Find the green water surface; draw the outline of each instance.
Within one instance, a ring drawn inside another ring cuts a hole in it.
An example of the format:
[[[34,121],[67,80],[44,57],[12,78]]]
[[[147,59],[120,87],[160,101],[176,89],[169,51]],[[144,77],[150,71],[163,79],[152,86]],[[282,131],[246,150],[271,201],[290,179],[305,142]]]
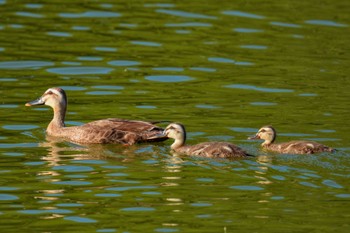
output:
[[[226,0],[162,1],[145,0],[119,1],[57,1],[0,0],[0,232],[266,232],[350,232],[350,141],[349,131],[350,69],[349,43],[350,3],[346,0],[299,1],[285,0],[256,1],[248,0],[230,1]],[[117,145],[97,145],[85,146],[46,138],[45,129],[52,116],[52,110],[45,106],[26,108],[24,104],[38,97],[47,89],[58,85],[66,90],[69,104],[66,120],[67,125],[78,125],[94,120],[112,117],[129,119],[178,121],[186,125],[189,145],[205,141],[229,141],[258,156],[250,159],[236,161],[204,159],[174,156],[169,152],[170,140],[161,143],[136,145],[128,147]],[[247,137],[253,135],[262,125],[272,124],[279,133],[278,141],[305,139],[321,142],[337,149],[335,154],[303,155],[281,155],[260,150],[260,141],[248,141]]]

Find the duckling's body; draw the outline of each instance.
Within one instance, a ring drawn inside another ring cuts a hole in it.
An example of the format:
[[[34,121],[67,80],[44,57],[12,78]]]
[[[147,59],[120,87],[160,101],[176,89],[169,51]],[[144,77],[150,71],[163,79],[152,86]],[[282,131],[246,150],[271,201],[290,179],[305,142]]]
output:
[[[149,122],[127,120],[112,118],[94,121],[80,126],[65,127],[64,122],[67,104],[67,98],[63,89],[59,88],[50,88],[37,100],[27,103],[26,106],[40,105],[44,104],[53,108],[54,112],[54,116],[52,120],[49,124],[46,131],[49,136],[60,137],[72,142],[83,144],[97,144],[118,143],[131,145],[137,143],[142,142],[161,141],[167,139],[166,137],[160,137],[159,135],[163,130],[163,129]]]
[[[243,158],[249,156],[251,156],[242,149],[237,146],[227,142],[205,142],[194,145],[185,145],[186,137],[186,132],[184,126],[180,124],[176,123],[172,123],[165,129],[164,133],[167,137],[175,139],[175,142],[171,145],[171,149],[175,152],[181,154],[196,156],[211,158]]]
[[[264,126],[259,130],[255,136],[248,138],[251,139],[261,139],[266,140],[262,143],[262,147],[268,150],[284,154],[311,154],[323,152],[334,152],[334,149],[322,144],[312,141],[293,141],[282,143],[274,143],[276,138],[277,134],[275,130],[272,126]]]

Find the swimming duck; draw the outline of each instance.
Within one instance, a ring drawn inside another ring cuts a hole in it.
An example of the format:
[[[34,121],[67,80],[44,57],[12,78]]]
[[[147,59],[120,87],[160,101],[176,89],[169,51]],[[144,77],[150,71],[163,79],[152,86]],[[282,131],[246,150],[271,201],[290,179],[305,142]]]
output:
[[[83,144],[96,144],[119,143],[127,145],[130,145],[141,142],[162,141],[168,138],[160,135],[163,131],[163,129],[149,122],[119,119],[113,118],[98,120],[79,126],[66,127],[64,123],[67,105],[67,97],[65,92],[62,88],[54,87],[48,89],[41,97],[36,100],[26,103],[25,106],[44,105],[50,106],[53,109],[54,115],[46,130],[48,136],[60,137],[72,142]]]
[[[262,139],[265,141],[260,145],[268,150],[284,154],[312,154],[322,152],[334,152],[335,150],[329,147],[319,143],[311,141],[293,141],[282,143],[275,144],[274,142],[276,138],[277,134],[275,129],[271,126],[265,126],[260,128],[256,135],[247,139]]]
[[[171,149],[176,153],[197,156],[203,157],[218,158],[243,158],[249,156],[251,156],[242,149],[237,146],[227,142],[205,142],[194,145],[185,145],[186,137],[186,132],[185,127],[181,124],[177,123],[173,123],[168,125],[164,131],[164,135],[170,138],[175,139],[175,142],[171,145]]]

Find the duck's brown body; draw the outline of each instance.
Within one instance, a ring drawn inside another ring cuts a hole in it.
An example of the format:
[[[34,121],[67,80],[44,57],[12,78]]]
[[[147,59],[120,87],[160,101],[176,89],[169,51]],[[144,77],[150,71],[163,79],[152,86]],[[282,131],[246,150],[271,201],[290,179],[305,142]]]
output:
[[[311,154],[323,152],[332,152],[335,150],[334,149],[319,143],[311,141],[289,141],[291,142],[281,143],[275,143],[263,145],[263,147],[269,150],[284,154]]]
[[[312,141],[293,141],[282,143],[274,143],[277,136],[277,134],[274,128],[270,126],[263,126],[258,132],[255,136],[248,138],[251,139],[261,139],[266,140],[262,143],[262,147],[270,151],[277,152],[283,154],[311,154],[323,152],[334,152],[334,149],[322,144]]]
[[[243,158],[249,156],[247,153],[240,148],[230,143],[224,142],[203,142],[205,143],[201,143],[194,145],[189,146],[185,145],[181,147],[172,149],[176,152],[182,154],[197,156],[201,157],[214,158]]]
[[[249,156],[251,156],[242,149],[235,145],[227,142],[205,142],[194,145],[185,145],[186,137],[186,132],[184,126],[180,124],[176,123],[172,123],[165,129],[164,133],[167,137],[175,139],[175,142],[171,145],[171,149],[175,152],[179,154],[189,155],[202,157],[213,158],[243,158]]]
[[[64,138],[69,141],[81,144],[97,144],[118,143],[131,145],[137,143],[143,142],[162,141],[167,139],[167,137],[162,137],[158,136],[163,132],[163,129],[149,122],[128,120],[112,118],[94,121],[80,126],[65,127],[64,121],[67,103],[65,92],[60,88],[49,88],[44,94],[44,95],[37,100],[27,103],[26,106],[38,105],[43,104],[51,106],[54,111],[54,117],[48,126],[46,131],[49,136]]]
[[[65,127],[61,127],[57,128],[53,126],[49,126],[47,130],[47,134],[51,136],[60,137],[64,138],[70,141],[83,144],[113,144],[118,143],[123,144],[127,144],[131,145],[136,143],[156,141],[162,141],[157,136],[163,129],[152,124],[147,122],[132,121],[128,120],[109,118],[111,119],[106,119],[94,121],[80,126]]]

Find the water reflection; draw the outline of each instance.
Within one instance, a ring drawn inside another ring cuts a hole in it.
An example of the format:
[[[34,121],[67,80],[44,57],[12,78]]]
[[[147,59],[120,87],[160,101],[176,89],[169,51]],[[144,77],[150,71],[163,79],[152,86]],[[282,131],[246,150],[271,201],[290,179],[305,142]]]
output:
[[[16,12],[16,15],[26,17],[38,18],[42,18],[45,16],[40,14],[28,12]]]
[[[264,16],[255,14],[241,11],[235,10],[232,10],[228,11],[223,11],[222,13],[226,15],[242,17],[254,19],[263,19],[266,17]]]
[[[207,19],[217,19],[217,17],[213,16],[206,15],[202,14],[188,12],[177,10],[158,9],[157,9],[156,12],[158,13],[162,13],[171,15],[176,16],[187,18]]]
[[[271,25],[284,27],[295,28],[300,28],[301,26],[301,25],[290,23],[279,22],[273,21],[269,23],[271,24]]]
[[[100,11],[85,11],[87,12],[77,13],[59,13],[59,16],[63,18],[109,18],[120,17],[121,15],[121,14],[116,12]]]
[[[103,74],[107,74],[111,73],[114,69],[113,68],[103,67],[82,66],[81,66],[79,67],[68,67],[50,68],[46,70],[50,73],[51,73],[63,75],[83,75]]]
[[[329,26],[338,27],[348,27],[348,25],[347,24],[343,24],[328,20],[306,20],[305,23],[313,25]]]
[[[54,64],[53,62],[43,61],[32,61],[26,60],[28,61],[1,61],[0,64],[0,69],[38,69],[47,66],[53,66]]]
[[[289,89],[275,88],[257,87],[257,86],[242,84],[231,84],[233,85],[228,85],[224,87],[230,88],[234,88],[245,89],[251,90],[264,92],[279,93],[287,93],[294,92],[294,90]]]

